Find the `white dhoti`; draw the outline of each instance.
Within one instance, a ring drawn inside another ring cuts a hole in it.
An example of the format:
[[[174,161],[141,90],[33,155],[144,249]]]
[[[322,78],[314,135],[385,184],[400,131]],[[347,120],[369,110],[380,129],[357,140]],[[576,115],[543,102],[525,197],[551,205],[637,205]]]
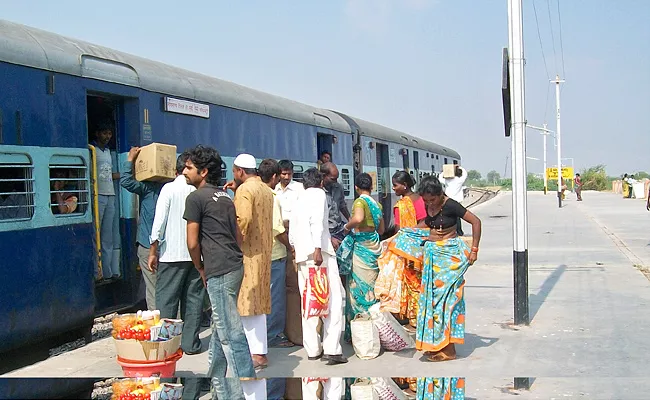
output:
[[[247,340],[249,345],[250,353],[253,355],[265,355],[268,353],[267,340],[267,335],[266,314],[261,315],[247,316],[242,316],[241,319]]]
[[[337,377],[332,377],[320,382],[323,386],[323,400],[340,400],[343,395],[343,378]],[[319,386],[319,381],[317,380],[307,382],[311,378],[302,378],[302,388],[303,400],[321,400],[317,397],[317,393]]]
[[[241,386],[246,400],[267,400],[266,379],[254,379],[252,380],[241,380]]]
[[[323,260],[322,266],[327,266],[327,275],[329,283],[330,293],[328,307],[328,316],[322,317],[323,323],[323,334],[322,343],[317,330],[319,317],[302,318],[303,346],[307,353],[308,357],[316,357],[323,353],[327,355],[342,355],[342,349],[340,341],[344,326],[343,301],[345,292],[340,279],[336,257],[331,256],[322,252]],[[305,306],[303,300],[303,295],[309,276],[309,268],[315,267],[314,260],[310,259],[305,262],[298,263],[298,280],[301,297],[301,305],[303,311]]]

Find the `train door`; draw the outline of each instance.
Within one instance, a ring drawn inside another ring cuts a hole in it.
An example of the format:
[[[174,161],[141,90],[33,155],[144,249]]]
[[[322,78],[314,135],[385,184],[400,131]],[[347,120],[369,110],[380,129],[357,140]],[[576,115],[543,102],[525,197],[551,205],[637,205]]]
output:
[[[377,164],[377,190],[379,202],[382,206],[385,226],[388,227],[390,224],[392,212],[392,189],[389,165],[389,153],[387,144],[378,143],[376,144]]]
[[[335,162],[333,158],[332,152],[333,148],[333,135],[329,134],[319,133],[317,135],[317,150],[318,152],[317,157],[319,160],[324,152],[328,152],[330,155],[330,161]]]

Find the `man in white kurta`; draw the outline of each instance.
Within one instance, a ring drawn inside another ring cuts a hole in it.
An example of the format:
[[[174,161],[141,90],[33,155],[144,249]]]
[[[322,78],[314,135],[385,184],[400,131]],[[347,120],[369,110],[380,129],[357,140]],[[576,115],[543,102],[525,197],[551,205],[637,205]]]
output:
[[[322,174],[314,167],[304,172],[303,178],[304,192],[300,194],[291,215],[289,235],[289,240],[295,251],[295,260],[298,265],[298,280],[303,314],[302,319],[303,345],[310,360],[321,359],[331,365],[343,363],[348,361],[342,354],[342,348],[340,342],[343,324],[343,305],[344,289],[341,283],[335,254],[331,241],[328,222],[328,209],[325,192],[322,188]],[[323,318],[323,335],[322,342],[317,331],[319,317],[305,318],[305,303],[303,294],[309,278],[310,270],[321,266],[325,267],[330,290],[328,304],[328,314]]]

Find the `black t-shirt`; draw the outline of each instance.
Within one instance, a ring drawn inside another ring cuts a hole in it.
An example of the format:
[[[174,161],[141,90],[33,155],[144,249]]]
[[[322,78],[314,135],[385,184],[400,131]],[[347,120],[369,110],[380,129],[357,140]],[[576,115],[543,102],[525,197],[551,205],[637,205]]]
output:
[[[427,211],[427,216],[425,219],[425,224],[432,229],[445,229],[454,226],[457,222],[458,218],[462,218],[466,212],[466,208],[456,201],[450,198],[448,198],[439,213],[434,216],[429,216]]]
[[[243,268],[243,259],[242,252],[236,240],[237,225],[235,208],[232,200],[226,192],[212,185],[207,185],[189,194],[186,200],[186,206],[183,218],[188,221],[200,223],[200,242],[206,278],[218,276]]]

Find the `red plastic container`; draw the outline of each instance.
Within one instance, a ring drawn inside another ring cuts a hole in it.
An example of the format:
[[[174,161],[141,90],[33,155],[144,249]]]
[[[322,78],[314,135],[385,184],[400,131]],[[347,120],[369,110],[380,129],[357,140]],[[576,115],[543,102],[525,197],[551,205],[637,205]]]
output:
[[[144,377],[151,377],[172,378],[175,374],[177,361],[182,357],[183,353],[180,348],[174,355],[164,360],[158,361],[137,361],[124,359],[118,356],[117,359],[118,364],[122,367],[125,377],[133,378]]]

